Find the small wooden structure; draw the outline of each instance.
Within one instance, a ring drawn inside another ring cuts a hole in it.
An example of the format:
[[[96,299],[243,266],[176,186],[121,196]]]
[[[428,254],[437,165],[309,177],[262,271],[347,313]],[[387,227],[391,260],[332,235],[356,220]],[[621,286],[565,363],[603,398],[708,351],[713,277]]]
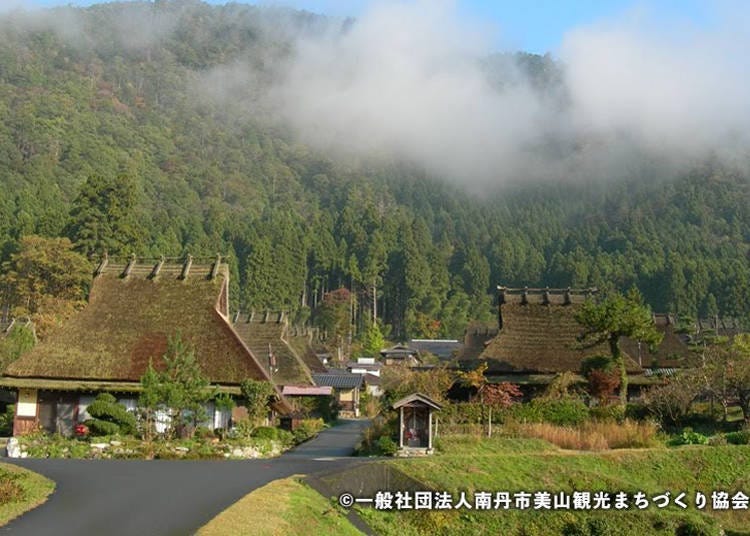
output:
[[[432,452],[433,424],[433,412],[442,409],[441,405],[421,393],[414,393],[395,402],[392,407],[399,411],[399,449],[404,450],[419,450],[424,449],[428,453]]]

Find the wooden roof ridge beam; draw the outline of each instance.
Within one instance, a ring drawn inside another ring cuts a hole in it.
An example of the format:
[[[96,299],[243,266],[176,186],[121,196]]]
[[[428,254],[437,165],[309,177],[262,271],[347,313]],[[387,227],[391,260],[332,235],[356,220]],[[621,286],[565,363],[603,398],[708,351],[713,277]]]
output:
[[[127,278],[131,273],[136,263],[136,256],[134,252],[133,254],[131,254],[130,258],[123,271],[121,275],[122,278]]]
[[[498,284],[497,288],[498,292],[512,294],[523,294],[524,292],[528,294],[542,295],[546,293],[562,295],[567,292],[573,295],[588,295],[598,293],[598,288],[594,287],[584,288],[570,288],[572,287],[563,288],[537,287],[539,288],[527,287],[506,287]]]
[[[188,254],[184,263],[182,269],[179,279],[186,280],[189,274],[189,272],[193,262],[193,255]]]
[[[161,259],[156,263],[149,276],[149,279],[155,279],[159,274],[165,263],[165,258],[163,255],[159,258]]]
[[[108,255],[107,251],[104,251],[101,260],[94,273],[94,277],[96,277],[102,274],[106,268],[109,261]]]
[[[222,258],[220,254],[217,254],[216,258],[211,268],[211,270],[208,278],[212,280],[215,279],[218,274],[219,267],[221,263]]]

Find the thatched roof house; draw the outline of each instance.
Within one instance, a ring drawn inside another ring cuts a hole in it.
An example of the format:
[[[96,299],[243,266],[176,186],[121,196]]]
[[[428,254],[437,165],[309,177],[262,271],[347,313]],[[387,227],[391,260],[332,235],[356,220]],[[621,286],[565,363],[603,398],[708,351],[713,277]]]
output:
[[[306,336],[290,329],[287,313],[281,312],[266,312],[260,313],[236,314],[233,325],[234,329],[257,358],[266,371],[276,383],[286,385],[313,385],[312,373],[326,372],[322,363],[316,356]]]
[[[629,355],[644,368],[662,369],[667,368],[681,368],[696,365],[699,358],[696,353],[691,351],[689,346],[690,336],[686,333],[678,332],[676,318],[670,314],[658,313],[653,315],[654,325],[663,337],[659,345],[653,348],[648,345],[626,337],[620,338],[620,345],[622,350]]]
[[[193,346],[203,373],[223,391],[238,394],[240,383],[246,379],[267,380],[271,379],[256,357],[235,331],[228,317],[228,267],[218,258],[211,263],[197,264],[189,257],[183,264],[167,263],[163,259],[153,263],[142,263],[132,257],[128,263],[101,262],[94,275],[87,305],[42,342],[7,367],[0,384],[19,389],[19,401],[36,404],[37,391],[72,392],[95,392],[103,390],[125,393],[139,391],[139,381],[152,359],[156,368],[162,364],[160,357],[166,353],[168,338],[178,333]],[[279,392],[279,409],[284,410],[286,404]],[[30,404],[24,411],[32,412]]]
[[[581,364],[586,358],[599,355],[609,355],[609,347],[605,344],[584,348],[577,338],[583,329],[574,318],[582,303],[593,293],[594,289],[511,289],[500,287],[498,317],[499,331],[479,356],[479,360],[488,362],[489,373],[501,373],[549,375],[567,371],[577,372],[581,370]],[[629,372],[639,372],[641,367],[627,355],[626,364]]]

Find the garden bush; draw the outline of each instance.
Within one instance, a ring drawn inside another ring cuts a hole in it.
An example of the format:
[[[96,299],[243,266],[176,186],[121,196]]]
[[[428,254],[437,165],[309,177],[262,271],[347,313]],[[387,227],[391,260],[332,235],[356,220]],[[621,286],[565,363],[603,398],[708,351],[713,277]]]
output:
[[[91,435],[97,436],[122,434],[127,435],[135,433],[136,427],[136,419],[134,415],[126,410],[126,408],[117,402],[116,398],[111,393],[101,393],[96,398],[88,407],[87,411],[92,418],[84,422],[89,428]]]
[[[12,435],[13,431],[13,423],[15,412],[15,404],[11,404],[7,406],[5,413],[0,414],[0,435],[7,436]]]
[[[750,444],[750,431],[738,431],[734,432],[726,433],[724,437],[727,443],[735,445],[746,445]]]
[[[546,422],[557,425],[566,426],[582,424],[590,418],[590,413],[589,409],[581,399],[569,397],[571,398],[553,399],[537,398],[526,404],[518,404],[510,408],[508,415],[520,421],[531,422]]]
[[[295,442],[300,443],[312,438],[318,434],[324,427],[324,423],[322,419],[304,419],[299,422],[293,433]]]
[[[377,443],[377,447],[380,454],[386,456],[391,456],[395,454],[398,450],[398,446],[394,440],[390,436],[384,435],[378,439]]]
[[[251,434],[251,437],[260,439],[273,440],[277,439],[278,435],[278,429],[274,427],[262,426],[254,428]]]
[[[691,445],[707,445],[709,442],[709,438],[702,434],[694,431],[690,428],[685,428],[680,435],[678,435],[669,440],[668,443],[670,446]]]
[[[590,408],[589,412],[592,419],[605,422],[622,422],[625,418],[626,413],[622,406],[618,404],[610,404],[612,405],[597,406]]]

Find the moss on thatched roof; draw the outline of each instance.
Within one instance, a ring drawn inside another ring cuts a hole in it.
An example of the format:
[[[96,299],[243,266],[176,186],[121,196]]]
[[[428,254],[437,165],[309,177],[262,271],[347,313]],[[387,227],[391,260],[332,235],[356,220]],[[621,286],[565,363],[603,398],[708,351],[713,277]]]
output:
[[[581,370],[582,361],[588,357],[600,355],[610,355],[608,345],[603,344],[583,349],[577,338],[583,329],[575,319],[576,312],[580,306],[581,301],[575,298],[564,304],[553,297],[547,304],[528,295],[524,301],[506,296],[505,303],[500,304],[500,313],[502,320],[502,328],[496,337],[492,339],[478,358],[487,361],[490,371],[528,373],[554,373],[568,371],[576,372]],[[629,371],[639,371],[639,367],[633,360],[626,356],[626,365]]]
[[[204,374],[214,383],[237,385],[245,379],[267,380],[268,376],[253,355],[236,334],[226,316],[228,272],[226,264],[191,265],[186,275],[183,265],[165,264],[154,274],[156,265],[133,263],[128,271],[126,264],[103,263],[92,283],[88,305],[46,339],[9,366],[4,375],[13,377],[59,379],[121,381],[138,382],[151,359],[157,368],[167,348],[167,338],[178,333],[193,346]]]

